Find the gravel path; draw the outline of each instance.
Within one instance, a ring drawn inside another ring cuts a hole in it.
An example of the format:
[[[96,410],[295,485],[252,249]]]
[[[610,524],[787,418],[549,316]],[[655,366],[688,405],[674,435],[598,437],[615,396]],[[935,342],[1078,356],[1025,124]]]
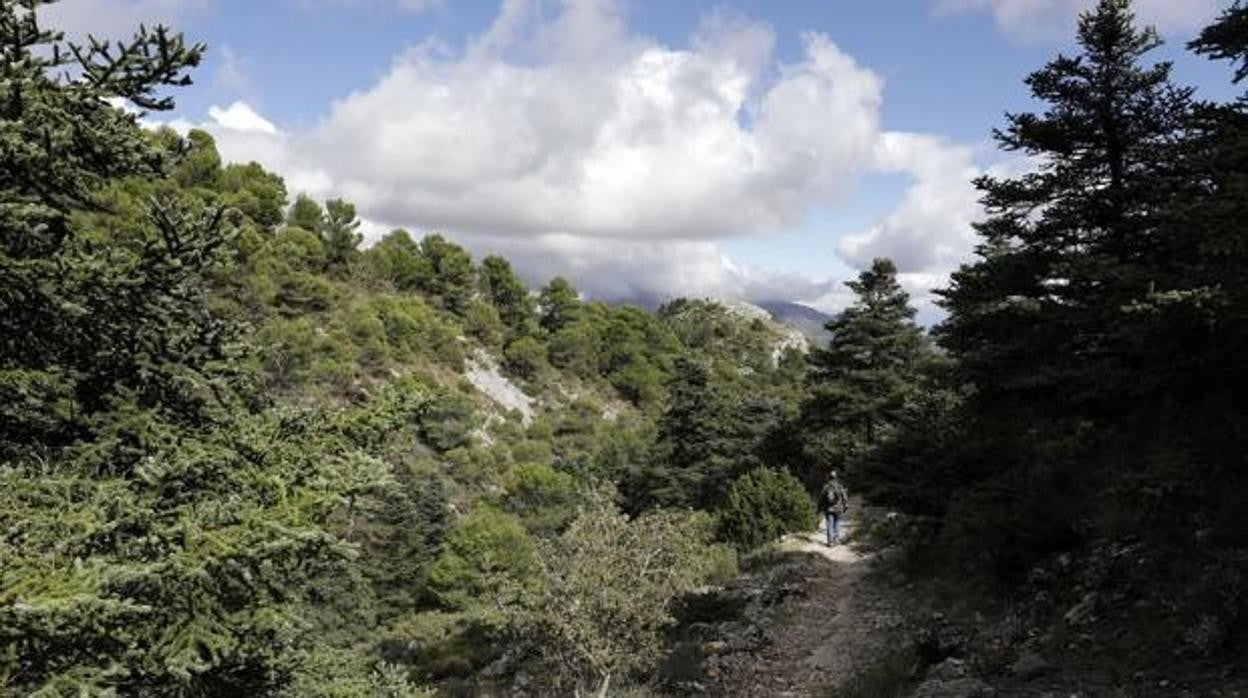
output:
[[[869,582],[869,560],[845,545],[825,546],[822,534],[817,532],[788,537],[779,546],[782,552],[806,553],[819,557],[809,567],[800,591],[770,611],[767,632],[770,643],[722,677],[719,684],[725,694],[733,696],[821,696],[892,651],[905,619],[889,593]]]

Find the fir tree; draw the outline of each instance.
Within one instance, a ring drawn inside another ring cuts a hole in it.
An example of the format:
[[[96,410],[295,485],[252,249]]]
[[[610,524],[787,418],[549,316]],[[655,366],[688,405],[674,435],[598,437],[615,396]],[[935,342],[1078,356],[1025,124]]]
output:
[[[805,409],[809,428],[845,430],[865,445],[875,444],[882,428],[892,423],[914,390],[925,339],[914,321],[915,311],[909,304],[909,297],[896,281],[896,268],[889,259],[875,259],[871,268],[846,285],[856,294],[856,302],[825,326],[831,337],[828,347],[811,353],[809,378],[811,397]]]
[[[254,412],[260,400],[237,370],[245,362],[237,325],[216,314],[205,291],[232,265],[225,211],[204,206],[196,188],[219,183],[219,171],[200,167],[211,143],[200,138],[176,149],[196,161],[188,190],[173,192],[161,178],[176,166],[132,117],[108,102],[118,97],[149,111],[173,106],[160,89],[189,82],[185,72],[199,63],[203,49],[160,27],[142,30],[129,42],[73,45],[38,24],[47,1],[0,2],[0,440],[0,685],[22,695],[261,695],[275,693],[290,681],[294,654],[311,644],[302,609],[320,580],[341,575],[351,553],[328,526],[342,503],[378,489],[386,482],[385,469],[306,412]],[[129,184],[156,193],[146,211],[109,206]]]
[[[1142,65],[1142,59],[1160,43],[1155,31],[1137,28],[1127,0],[1105,0],[1080,19],[1078,34],[1081,56],[1060,56],[1026,80],[1035,98],[1048,105],[1044,113],[1007,114],[1007,127],[994,133],[1003,150],[1025,154],[1041,164],[1030,174],[1012,179],[982,178],[978,181],[990,218],[977,226],[983,240],[978,252],[981,259],[956,273],[943,301],[951,316],[940,331],[942,344],[959,356],[967,380],[983,393],[1019,405],[1046,405],[1056,414],[1073,408],[1112,409],[1129,403],[1126,350],[1132,330],[1121,309],[1156,284],[1159,214],[1174,192],[1172,164],[1190,104],[1190,91],[1171,85],[1169,64]]]

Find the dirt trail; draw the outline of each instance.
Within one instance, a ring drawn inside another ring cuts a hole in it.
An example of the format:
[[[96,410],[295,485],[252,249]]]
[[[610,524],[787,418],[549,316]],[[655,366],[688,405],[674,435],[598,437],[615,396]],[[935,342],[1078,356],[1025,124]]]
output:
[[[725,694],[735,696],[821,696],[878,660],[891,650],[903,624],[903,616],[888,592],[867,581],[869,560],[845,545],[827,547],[820,532],[788,536],[778,545],[782,552],[807,553],[817,557],[809,567],[800,592],[770,611],[769,644],[722,678],[720,684]]]

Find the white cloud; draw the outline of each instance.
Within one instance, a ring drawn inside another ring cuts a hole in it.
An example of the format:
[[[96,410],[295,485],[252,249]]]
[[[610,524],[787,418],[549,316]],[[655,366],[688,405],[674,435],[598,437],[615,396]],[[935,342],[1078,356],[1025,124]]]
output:
[[[933,136],[893,132],[883,134],[876,145],[876,166],[882,172],[909,173],[915,181],[895,209],[869,229],[843,238],[837,244],[837,253],[854,268],[867,268],[875,257],[888,257],[894,260],[901,272],[926,276],[938,275],[950,271],[969,256],[975,241],[972,224],[980,215],[979,196],[971,181],[983,172],[975,165],[972,148],[950,144]]]
[[[351,198],[377,231],[395,226],[448,231],[478,253],[502,252],[533,282],[564,273],[594,297],[663,297],[682,294],[767,299],[803,299],[828,310],[843,307],[848,296],[840,284],[763,270],[728,259],[715,243],[724,237],[772,233],[797,225],[814,205],[836,206],[863,171],[910,172],[916,183],[895,211],[876,226],[843,242],[837,252],[859,268],[881,253],[898,258],[906,283],[924,293],[967,252],[976,199],[967,181],[975,172],[970,150],[929,137],[880,131],[882,81],[820,33],[804,35],[802,57],[786,64],[776,60],[772,27],[729,13],[712,13],[684,49],[666,46],[630,32],[613,1],[565,0],[562,11],[548,17],[540,0],[505,0],[493,26],[456,52],[432,42],[405,52],[375,85],[340,99],[314,126],[298,131],[281,130],[243,102],[211,110],[208,124],[226,160],[255,160],[284,175],[292,192]]]
[[[567,12],[519,41],[511,34],[524,26],[523,3],[510,2],[490,32],[456,59],[426,47],[404,54],[377,85],[339,101],[321,124],[301,137],[301,153],[310,164],[333,162],[334,188],[359,190],[362,205],[390,220],[418,220],[430,226],[535,236],[555,230],[595,237],[707,238],[769,230],[796,223],[811,202],[836,200],[847,178],[869,160],[878,122],[881,82],[820,34],[805,37],[805,60],[780,67],[777,77],[764,84],[756,26],[731,27],[728,34],[702,38],[701,49],[675,50],[626,36],[608,5],[584,1],[569,3]],[[507,59],[512,53],[538,58],[537,62]]]
[[[278,136],[278,130],[273,124],[253,110],[250,106],[243,102],[236,102],[224,109],[214,106],[209,109],[209,115],[215,125],[221,128],[246,133],[259,133],[274,136]]]
[[[1010,36],[1027,41],[1057,39],[1072,36],[1078,14],[1094,6],[1097,0],[938,0],[937,11],[941,13],[952,13],[983,10],[991,12],[997,25]],[[1162,33],[1189,32],[1202,26],[1212,19],[1225,4],[1222,0],[1135,0],[1134,7],[1137,17],[1145,23],[1155,25]]]

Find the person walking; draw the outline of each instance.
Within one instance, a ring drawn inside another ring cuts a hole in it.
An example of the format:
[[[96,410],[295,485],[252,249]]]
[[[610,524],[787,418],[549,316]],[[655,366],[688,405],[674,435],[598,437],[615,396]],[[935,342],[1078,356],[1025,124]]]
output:
[[[847,491],[841,483],[837,473],[834,469],[830,474],[827,482],[824,486],[820,496],[819,507],[825,518],[826,524],[827,545],[831,547],[839,543],[840,521],[847,509],[848,503]]]

